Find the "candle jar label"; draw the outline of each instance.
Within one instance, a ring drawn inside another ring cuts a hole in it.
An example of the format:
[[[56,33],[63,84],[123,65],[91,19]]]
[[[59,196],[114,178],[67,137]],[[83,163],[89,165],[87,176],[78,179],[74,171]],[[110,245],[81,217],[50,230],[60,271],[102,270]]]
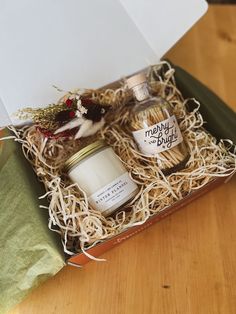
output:
[[[156,154],[163,152],[172,148],[179,144],[183,141],[183,138],[177,122],[176,118],[173,114],[171,117],[147,128],[132,132],[141,152],[146,155],[151,157]]]
[[[94,193],[88,197],[88,200],[91,205],[94,209],[101,210],[99,211],[104,212],[117,205],[117,203],[121,202],[122,203],[125,199],[129,200],[130,196],[133,192],[137,190],[137,185],[130,178],[128,172],[127,172],[122,175]]]

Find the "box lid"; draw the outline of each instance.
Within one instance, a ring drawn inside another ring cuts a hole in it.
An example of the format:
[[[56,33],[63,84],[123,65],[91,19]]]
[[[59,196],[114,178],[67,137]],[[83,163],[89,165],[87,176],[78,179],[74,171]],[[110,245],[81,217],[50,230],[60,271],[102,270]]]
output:
[[[18,123],[11,115],[20,108],[29,106],[34,107],[42,106],[56,101],[60,96],[53,84],[68,91],[78,87],[95,88],[101,86],[144,68],[149,64],[157,62],[166,51],[205,13],[207,6],[205,0],[134,0],[43,0],[39,1],[25,0],[0,0],[0,40],[1,44],[0,57],[0,125],[5,125],[9,122]]]

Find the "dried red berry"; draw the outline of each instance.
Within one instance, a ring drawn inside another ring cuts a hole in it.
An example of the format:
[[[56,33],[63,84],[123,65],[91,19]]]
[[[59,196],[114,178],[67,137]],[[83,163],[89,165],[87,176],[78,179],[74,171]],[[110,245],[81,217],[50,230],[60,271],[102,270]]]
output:
[[[75,116],[75,112],[74,111],[70,111],[69,114],[70,118],[76,117]]]
[[[50,131],[48,131],[44,133],[45,136],[49,138],[53,136],[53,133]]]
[[[67,107],[71,107],[73,103],[73,100],[71,99],[67,99],[66,101],[66,105]]]

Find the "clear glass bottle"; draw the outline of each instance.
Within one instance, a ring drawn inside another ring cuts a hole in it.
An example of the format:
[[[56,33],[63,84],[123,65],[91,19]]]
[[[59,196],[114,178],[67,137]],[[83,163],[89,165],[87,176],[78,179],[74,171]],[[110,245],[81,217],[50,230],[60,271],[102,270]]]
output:
[[[135,102],[130,119],[130,127],[134,138],[141,152],[148,157],[155,157],[160,168],[166,175],[183,169],[188,159],[188,152],[185,144],[176,118],[168,101],[162,98],[151,95],[147,81],[144,73],[140,73],[127,79],[127,85],[132,90],[135,100]]]

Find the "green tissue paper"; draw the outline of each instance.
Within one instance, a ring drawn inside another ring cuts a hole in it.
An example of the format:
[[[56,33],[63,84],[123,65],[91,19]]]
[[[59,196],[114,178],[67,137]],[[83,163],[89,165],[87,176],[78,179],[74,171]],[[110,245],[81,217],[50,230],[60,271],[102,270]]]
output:
[[[8,140],[3,142],[0,141],[0,314],[4,314],[12,307],[23,299],[30,291],[48,278],[55,275],[65,264],[63,250],[59,236],[48,229],[48,214],[46,209],[39,208],[39,204],[43,202],[37,198],[45,193],[42,185],[38,181],[30,165],[25,159],[21,150],[21,146],[12,140]],[[5,133],[0,135],[10,135]]]

